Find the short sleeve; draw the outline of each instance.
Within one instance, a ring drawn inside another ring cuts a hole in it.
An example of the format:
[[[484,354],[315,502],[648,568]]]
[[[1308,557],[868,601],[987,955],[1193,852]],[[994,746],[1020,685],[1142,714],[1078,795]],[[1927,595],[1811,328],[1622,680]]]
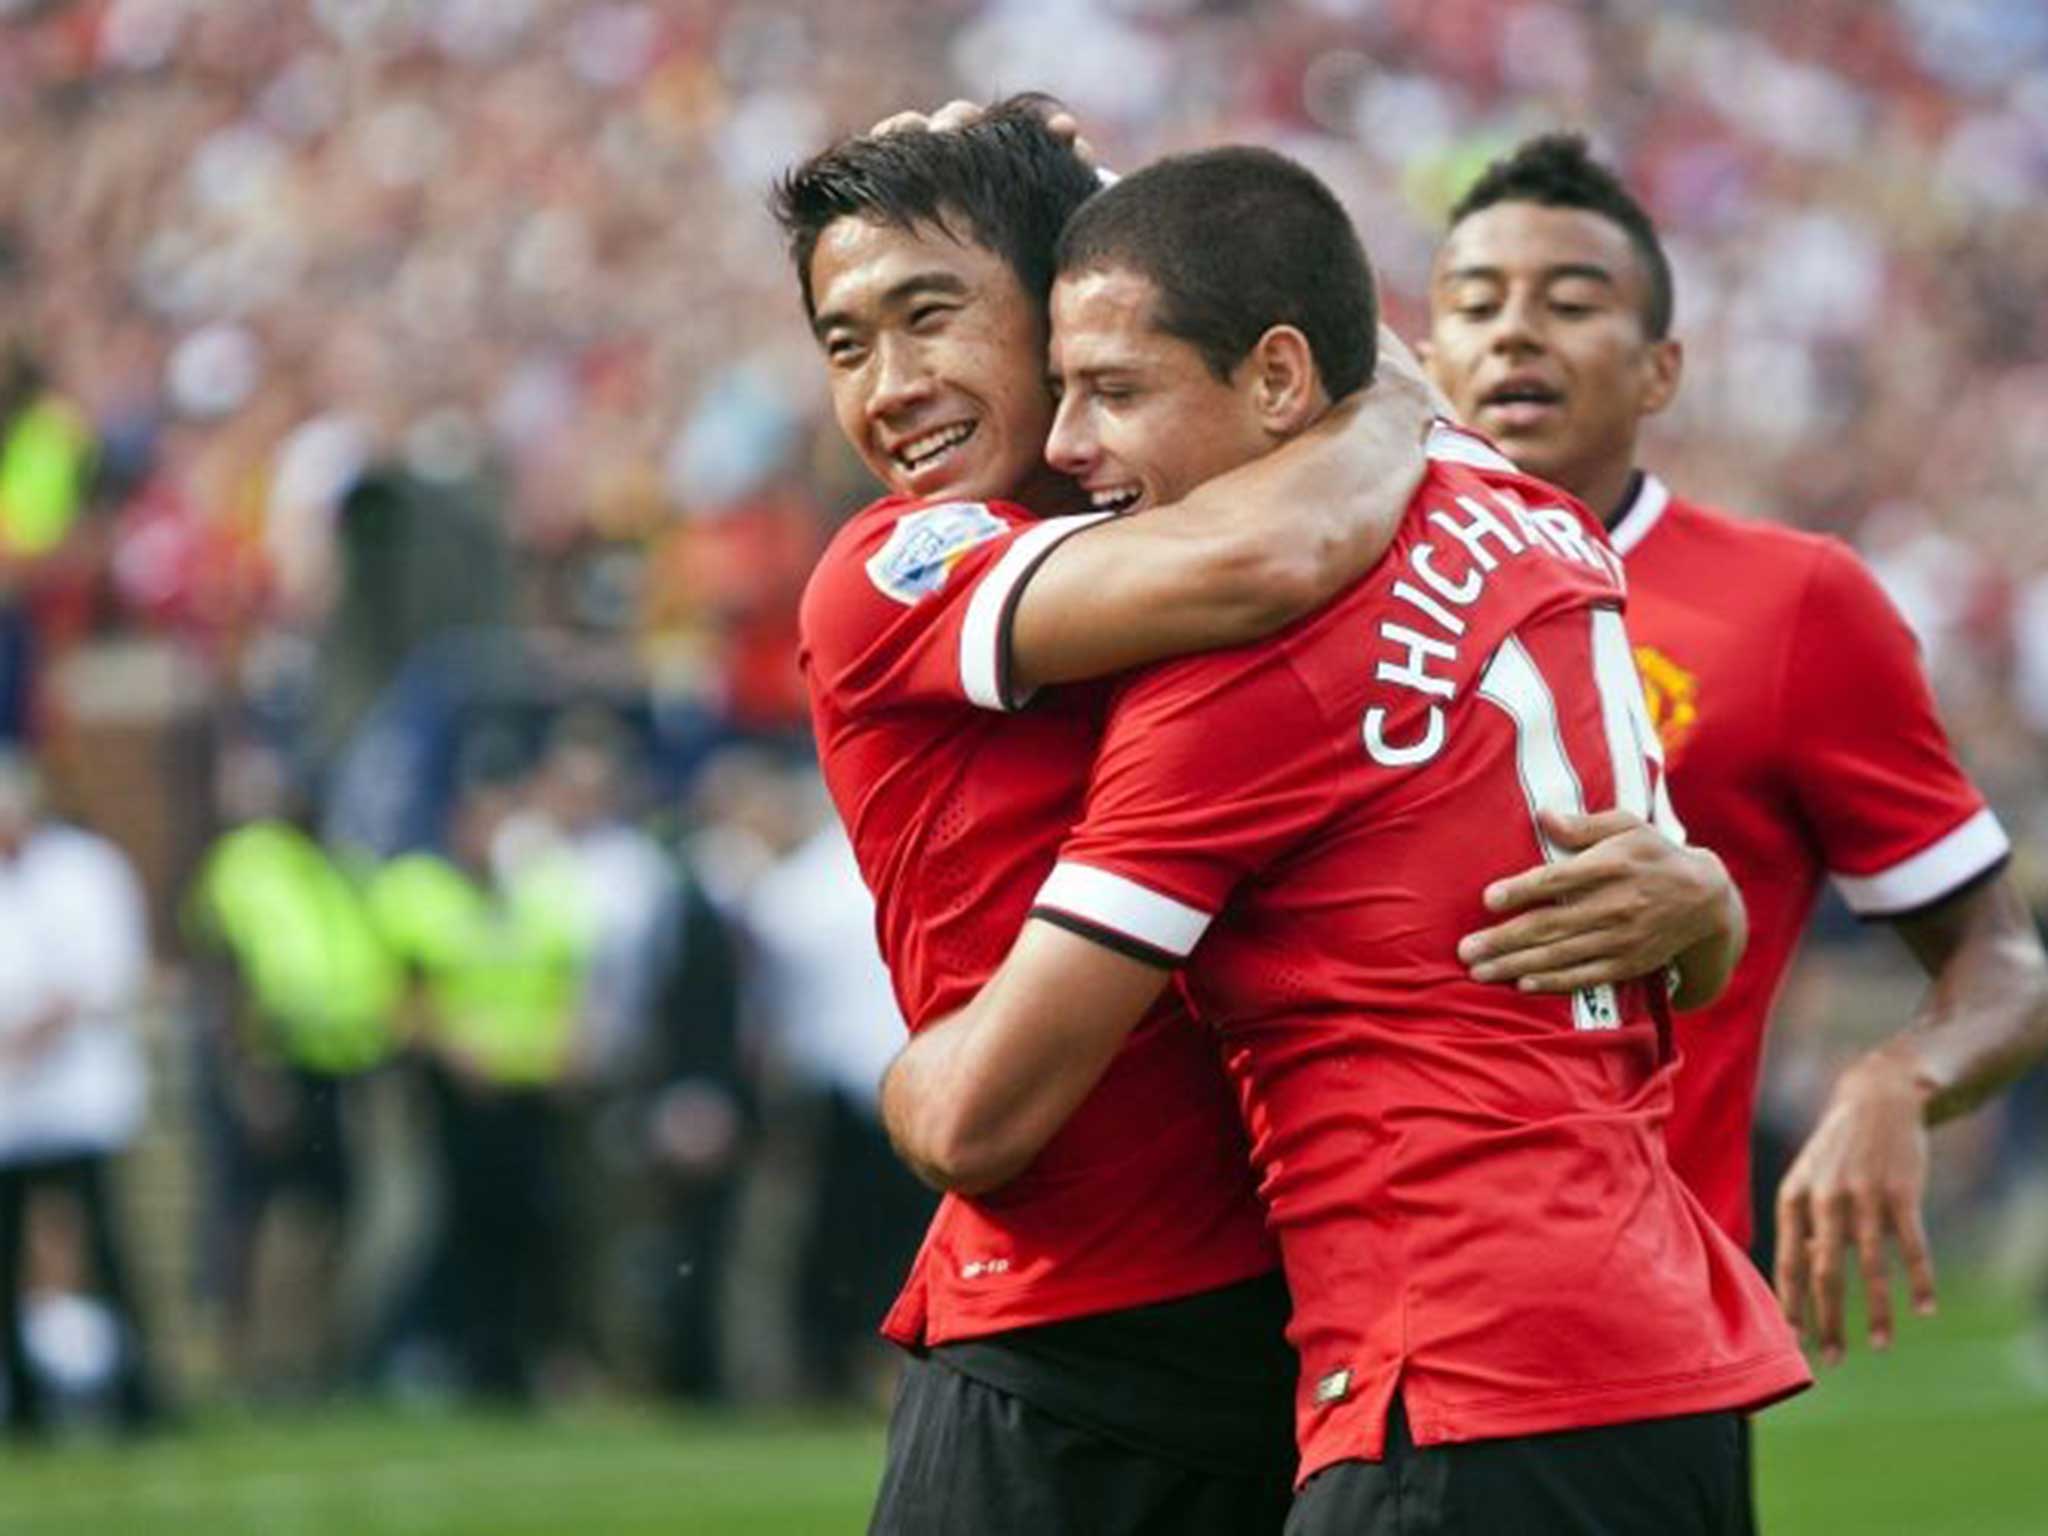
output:
[[[1269,649],[1190,658],[1158,667],[1127,688],[1113,709],[1096,762],[1085,814],[1034,902],[1033,915],[1155,964],[1173,967],[1188,957],[1239,884],[1285,855],[1331,816],[1340,783],[1336,731],[1281,653]]]
[[[1794,792],[1842,898],[1861,917],[1896,916],[1940,900],[2001,863],[2010,854],[2007,835],[1961,767],[1940,721],[1914,635],[1869,571],[1844,547],[1829,543],[1817,563],[1798,615],[1787,658],[1782,727],[1790,744]]]
[[[801,611],[801,660],[813,696],[851,714],[884,706],[937,702],[967,703],[1000,712],[1020,708],[1028,699],[1012,683],[1010,628],[1015,605],[1034,571],[1064,538],[1102,519],[1098,514],[1035,521],[1023,508],[999,502],[917,503],[885,501],[861,513],[834,541],[811,578]]]

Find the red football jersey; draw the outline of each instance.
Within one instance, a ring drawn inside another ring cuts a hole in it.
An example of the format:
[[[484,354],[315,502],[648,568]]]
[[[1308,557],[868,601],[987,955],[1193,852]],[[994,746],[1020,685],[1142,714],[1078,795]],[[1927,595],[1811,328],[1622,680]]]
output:
[[[1032,570],[1059,540],[1098,518],[1034,521],[1017,506],[958,503],[927,505],[892,497],[868,507],[840,530],[811,578],[801,611],[802,653],[824,776],[877,902],[878,937],[904,1016],[916,1030],[968,1003],[1003,960],[1082,805],[1107,697],[1101,688],[1066,688],[1017,713],[1007,675],[1008,613]],[[1077,1113],[1020,1179],[984,1197],[944,1199],[885,1332],[904,1344],[934,1344],[1188,1295],[1267,1272],[1278,1262],[1257,1203],[1242,1131],[1210,1041],[1175,998],[1152,1011]]]
[[[1902,914],[1939,900],[2001,863],[2009,852],[2006,834],[1958,764],[1940,723],[1912,633],[1865,566],[1839,541],[1725,515],[1673,498],[1658,479],[1644,475],[1611,534],[1628,567],[1628,627],[1667,755],[1672,797],[1693,839],[1723,857],[1749,908],[1749,949],[1722,998],[1678,1023],[1684,1058],[1668,1141],[1674,1165],[1726,1231],[1746,1245],[1752,1234],[1749,1133],[1766,1022],[1826,873],[1854,912],[1867,917]]]
[[[1331,608],[1258,647],[1167,664],[1128,686],[1112,712],[1083,823],[1037,901],[1036,914],[1171,962],[1192,954],[1184,976],[1198,1011],[1216,1027],[1239,1094],[1296,1309],[1290,1335],[1303,1361],[1297,1414],[1304,1478],[1335,1460],[1380,1457],[1389,1402],[1398,1384],[1418,1444],[1493,1438],[1719,1409],[1757,1407],[1808,1382],[1807,1370],[1763,1280],[1671,1172],[1661,1140],[1674,1076],[1660,979],[1546,998],[1473,982],[1455,955],[1459,938],[1486,923],[1482,887],[1547,855],[1532,809],[1628,809],[1663,820],[1656,746],[1621,620],[1621,562],[1584,515],[1468,438],[1468,466],[1433,465],[1383,563]]]

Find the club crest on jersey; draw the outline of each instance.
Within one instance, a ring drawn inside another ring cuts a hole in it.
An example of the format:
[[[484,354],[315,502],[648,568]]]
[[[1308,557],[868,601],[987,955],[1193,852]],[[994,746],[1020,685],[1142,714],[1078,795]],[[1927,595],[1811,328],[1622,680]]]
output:
[[[867,561],[866,570],[877,589],[891,599],[909,606],[940,589],[961,557],[968,551],[1008,532],[1008,525],[981,502],[951,502],[918,509],[901,517],[885,544]]]
[[[1698,679],[1655,647],[1639,645],[1634,648],[1634,657],[1642,679],[1649,713],[1667,757],[1672,756],[1689,735],[1698,718]]]

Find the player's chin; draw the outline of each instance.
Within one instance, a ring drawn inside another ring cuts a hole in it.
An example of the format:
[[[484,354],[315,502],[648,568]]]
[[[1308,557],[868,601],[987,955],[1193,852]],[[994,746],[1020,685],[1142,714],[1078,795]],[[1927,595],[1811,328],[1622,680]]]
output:
[[[926,500],[983,501],[1007,499],[1015,496],[1036,466],[1035,459],[1021,466],[1013,466],[994,454],[963,455],[945,465],[942,472],[919,478],[916,495]]]

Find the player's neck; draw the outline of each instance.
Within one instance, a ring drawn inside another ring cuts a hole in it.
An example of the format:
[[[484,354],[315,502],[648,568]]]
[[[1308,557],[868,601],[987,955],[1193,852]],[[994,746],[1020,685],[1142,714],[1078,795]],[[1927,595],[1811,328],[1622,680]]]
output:
[[[1637,473],[1632,454],[1618,458],[1575,477],[1564,486],[1610,530],[1633,500]]]

